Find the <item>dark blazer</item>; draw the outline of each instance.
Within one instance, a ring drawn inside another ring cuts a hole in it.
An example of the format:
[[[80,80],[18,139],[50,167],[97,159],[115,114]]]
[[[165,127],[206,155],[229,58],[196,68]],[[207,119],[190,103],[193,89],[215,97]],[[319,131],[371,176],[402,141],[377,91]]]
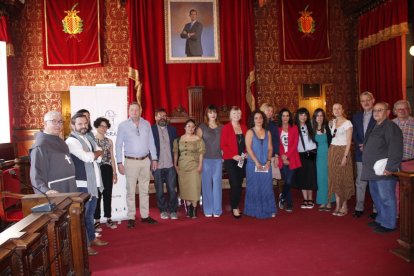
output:
[[[191,28],[191,23],[187,23],[184,27],[184,28],[181,34],[180,33],[181,38],[187,39],[186,40],[186,47],[185,52],[188,57],[197,56],[202,56],[203,52],[202,48],[201,37],[203,29],[203,25],[200,22],[196,21]],[[188,37],[187,33],[195,33],[195,35],[189,38]],[[186,33],[183,32],[185,31]]]
[[[157,125],[155,124],[151,126],[154,139],[155,146],[157,151],[158,159],[159,161],[160,159],[160,137]],[[177,136],[176,128],[172,126],[168,125],[167,124],[167,129],[169,137],[170,143],[171,154],[172,158],[174,158],[173,149],[173,143]]]
[[[273,152],[272,156],[274,156],[276,154],[280,155],[279,154],[279,142],[280,140],[279,129],[276,122],[272,121],[270,121],[268,127],[269,130],[272,136],[272,140]]]
[[[363,144],[365,136],[364,137],[363,122],[363,116],[364,112],[363,111],[359,111],[354,115],[352,120],[353,128],[353,138],[355,150],[355,161],[358,162],[362,162],[362,152],[359,147],[359,144]],[[367,131],[375,126],[376,122],[373,117],[372,115],[371,118],[367,128]]]

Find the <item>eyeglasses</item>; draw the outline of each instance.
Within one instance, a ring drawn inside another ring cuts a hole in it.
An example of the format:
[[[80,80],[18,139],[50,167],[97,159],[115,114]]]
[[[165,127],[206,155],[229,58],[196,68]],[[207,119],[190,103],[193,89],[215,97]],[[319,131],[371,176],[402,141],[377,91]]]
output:
[[[99,125],[99,127],[108,129],[108,126],[106,125]]]
[[[336,136],[337,130],[335,127],[332,137],[333,138]]]
[[[399,108],[395,110],[398,112],[400,112],[408,110],[408,108]]]
[[[386,111],[386,109],[373,109],[373,112],[377,112],[375,113]]]
[[[58,120],[47,120],[44,122],[52,122],[52,124],[56,126],[57,125],[61,126],[65,123],[64,122],[63,120],[56,121]]]

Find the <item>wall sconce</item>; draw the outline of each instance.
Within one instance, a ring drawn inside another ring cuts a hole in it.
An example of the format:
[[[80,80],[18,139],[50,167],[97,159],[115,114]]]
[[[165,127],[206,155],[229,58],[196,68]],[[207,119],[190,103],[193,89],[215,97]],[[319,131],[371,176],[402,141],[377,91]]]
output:
[[[413,56],[414,56],[414,46],[411,46],[409,50],[410,55]]]

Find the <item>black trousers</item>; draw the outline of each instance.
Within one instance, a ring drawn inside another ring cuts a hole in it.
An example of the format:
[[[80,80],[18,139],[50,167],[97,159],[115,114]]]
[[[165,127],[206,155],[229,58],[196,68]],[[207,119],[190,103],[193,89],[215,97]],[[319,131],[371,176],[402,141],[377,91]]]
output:
[[[94,218],[97,220],[101,218],[101,200],[103,197],[104,213],[104,217],[109,218],[111,218],[111,204],[112,198],[113,176],[113,170],[111,165],[104,164],[100,166],[103,185],[103,189],[104,188],[102,193],[101,193],[98,188],[98,194],[97,203],[94,215]]]
[[[242,186],[243,180],[245,176],[245,172],[246,164],[247,160],[245,160],[243,167],[244,168],[241,168],[237,166],[238,162],[232,159],[225,159],[224,162],[224,167],[227,173],[229,178],[230,190],[230,200],[232,209],[237,209],[239,206],[240,201],[242,192]]]

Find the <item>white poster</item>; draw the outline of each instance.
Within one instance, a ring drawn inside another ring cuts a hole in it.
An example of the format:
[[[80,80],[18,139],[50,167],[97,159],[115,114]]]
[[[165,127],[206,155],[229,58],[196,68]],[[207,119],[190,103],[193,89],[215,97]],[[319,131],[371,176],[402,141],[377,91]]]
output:
[[[97,87],[93,86],[70,86],[70,94],[71,114],[74,115],[79,109],[86,109],[90,112],[91,118],[91,126],[98,117],[105,117],[110,121],[111,127],[107,132],[106,136],[112,140],[114,144],[114,156],[115,154],[115,145],[118,127],[120,123],[128,118],[127,109],[127,87],[105,86],[101,86]],[[112,198],[112,220],[117,221],[127,219],[126,194],[126,180],[124,175],[120,175],[117,171],[118,175],[118,183],[113,185]],[[103,207],[101,204],[101,214],[103,217]]]

